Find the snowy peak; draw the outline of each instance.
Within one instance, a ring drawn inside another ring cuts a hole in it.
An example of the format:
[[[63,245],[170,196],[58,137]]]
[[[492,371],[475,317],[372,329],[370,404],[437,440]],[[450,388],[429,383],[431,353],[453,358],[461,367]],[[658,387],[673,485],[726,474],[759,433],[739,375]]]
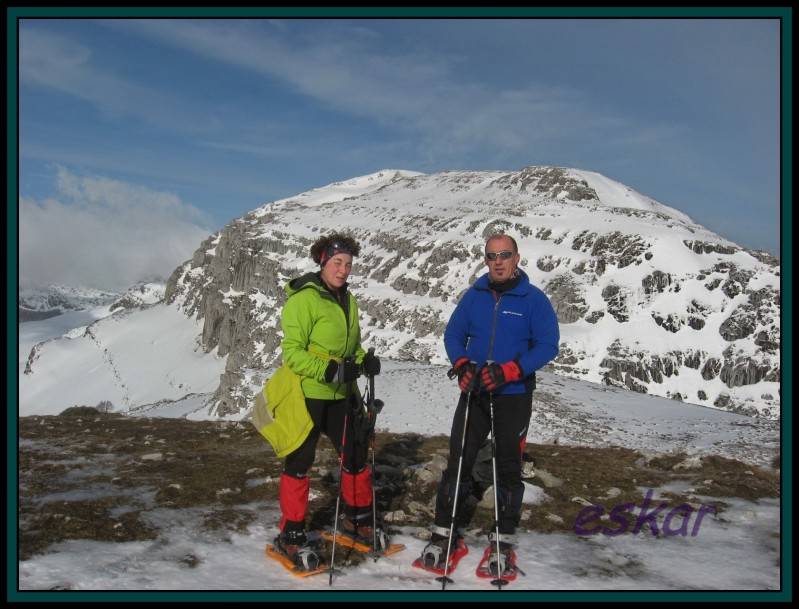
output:
[[[30,310],[41,311],[57,309],[63,312],[67,310],[80,310],[96,306],[101,306],[107,304],[117,297],[117,293],[109,292],[81,286],[67,286],[54,284],[43,287],[20,289],[18,302],[19,306]]]
[[[298,204],[305,206],[312,206],[324,204],[361,196],[380,189],[402,179],[419,175],[424,175],[417,172],[402,170],[392,170],[386,169],[371,174],[329,184],[325,186],[305,192],[290,198],[278,200],[267,204],[251,213],[256,216],[266,213],[268,209],[273,209],[283,206],[292,206]]]
[[[249,372],[274,364],[279,356],[279,312],[283,301],[282,284],[292,277],[314,269],[307,252],[319,234],[344,229],[360,241],[362,248],[350,281],[361,306],[364,339],[386,357],[446,363],[441,336],[459,295],[485,270],[481,253],[486,236],[502,231],[517,237],[524,270],[551,298],[561,322],[561,354],[551,367],[562,374],[697,403],[746,412],[776,415],[778,408],[779,359],[778,272],[776,261],[750,253],[692,222],[688,216],[595,172],[547,166],[531,166],[518,171],[448,171],[431,174],[384,172],[334,184],[261,208],[204,242],[190,262],[172,275],[165,300],[179,302],[188,315],[203,314],[205,348],[231,355],[217,395],[222,413],[240,410],[253,389],[244,385]]]
[[[530,166],[517,171],[450,171],[426,174],[392,169],[327,185],[256,209],[201,242],[191,259],[176,269],[167,282],[163,306],[179,310],[199,327],[195,348],[226,361],[214,397],[217,415],[230,416],[247,409],[268,368],[277,364],[280,356],[280,314],[287,280],[316,269],[308,253],[318,236],[334,231],[350,232],[362,245],[349,282],[359,302],[363,343],[385,358],[447,364],[442,339],[444,328],[462,292],[486,270],[482,255],[486,237],[503,231],[517,239],[522,267],[553,303],[561,326],[560,354],[548,367],[562,375],[736,412],[778,417],[780,401],[780,261],[761,253],[748,251],[692,222],[688,216],[595,172],[547,166]]]
[[[394,206],[399,202],[412,209],[437,208],[447,209],[451,197],[440,197],[442,191],[455,194],[480,206],[493,204],[497,198],[513,194],[522,195],[519,200],[527,209],[554,204],[580,203],[584,205],[621,208],[646,212],[694,226],[693,221],[684,213],[660,203],[622,184],[595,172],[551,166],[529,166],[514,172],[488,171],[443,171],[432,175],[404,170],[387,169],[371,174],[337,182],[264,205],[247,215],[258,218],[274,210],[321,206],[338,202],[369,198],[371,203],[380,206],[381,202]],[[401,197],[394,194],[409,191],[416,193],[418,197]],[[378,193],[391,194],[390,199],[371,196]],[[428,199],[424,196],[428,192],[436,196]],[[420,207],[423,197],[426,203]]]
[[[83,311],[100,307],[108,307],[108,314],[123,309],[137,308],[154,304],[163,299],[166,285],[164,280],[140,281],[121,294],[78,286],[51,285],[46,287],[28,288],[20,291],[18,301],[19,321],[23,322],[44,319],[71,311]]]
[[[18,296],[18,310],[19,322],[33,321],[56,316],[69,311],[80,311],[108,305],[115,299],[119,297],[119,294],[85,287],[74,286],[54,285],[21,289]]]
[[[566,172],[571,176],[581,180],[586,183],[588,187],[596,193],[598,201],[606,206],[634,209],[666,215],[693,225],[693,221],[685,214],[675,209],[662,204],[651,198],[644,195],[621,183],[606,177],[598,173],[581,170],[571,169]]]
[[[158,282],[140,282],[132,286],[120,297],[113,302],[109,308],[111,312],[116,312],[123,309],[132,309],[146,307],[157,303],[163,300],[166,286],[165,282],[160,281]]]

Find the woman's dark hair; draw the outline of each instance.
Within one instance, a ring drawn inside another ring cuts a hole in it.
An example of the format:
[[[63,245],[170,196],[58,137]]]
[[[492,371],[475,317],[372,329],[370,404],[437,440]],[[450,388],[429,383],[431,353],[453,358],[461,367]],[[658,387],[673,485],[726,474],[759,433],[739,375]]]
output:
[[[310,251],[313,261],[317,264],[321,263],[322,256],[331,246],[337,250],[349,252],[353,257],[359,255],[360,250],[360,246],[351,236],[340,233],[334,233],[329,235],[320,237],[312,245]]]

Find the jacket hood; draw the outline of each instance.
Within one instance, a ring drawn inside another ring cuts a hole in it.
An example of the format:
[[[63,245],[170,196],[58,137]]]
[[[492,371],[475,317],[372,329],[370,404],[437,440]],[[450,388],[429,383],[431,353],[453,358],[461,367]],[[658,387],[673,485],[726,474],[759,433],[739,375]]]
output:
[[[284,289],[289,297],[290,296],[307,287],[314,287],[317,289],[324,289],[320,277],[314,272],[309,272],[299,277],[292,279],[285,285]]]
[[[284,288],[285,291],[289,297],[303,289],[310,288],[314,288],[322,292],[330,293],[320,278],[319,272],[310,272],[289,281]],[[347,292],[349,284],[345,283],[343,287],[346,293]]]

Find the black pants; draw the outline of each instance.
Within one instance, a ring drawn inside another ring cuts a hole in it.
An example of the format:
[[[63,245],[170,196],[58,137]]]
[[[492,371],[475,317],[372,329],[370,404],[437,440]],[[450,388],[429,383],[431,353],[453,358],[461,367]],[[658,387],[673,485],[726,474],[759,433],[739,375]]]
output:
[[[341,453],[342,432],[344,428],[345,417],[348,413],[347,400],[325,400],[306,398],[306,406],[313,422],[313,429],[300,447],[286,457],[284,467],[284,473],[296,477],[305,476],[313,464],[319,436],[323,433],[329,438],[337,452]],[[353,420],[353,414],[349,411],[347,435],[344,441],[344,469],[354,474],[362,471],[366,464],[368,452],[368,439],[362,434],[354,431],[361,423],[360,417]]]
[[[493,397],[496,460],[498,484],[499,526],[500,533],[513,534],[519,522],[524,488],[521,478],[522,457],[532,410],[532,391],[521,394]],[[473,471],[479,452],[491,430],[491,424],[488,394],[472,394],[469,405],[469,412],[463,456],[456,523],[456,527],[466,527],[470,521],[481,493],[476,493]],[[462,394],[455,413],[450,438],[448,466],[443,475],[437,494],[435,524],[440,527],[449,528],[451,523],[452,501],[454,497],[467,400],[466,395]]]
[[[282,532],[304,530],[308,501],[309,482],[306,476],[314,462],[317,443],[321,433],[327,435],[336,451],[340,454],[343,439],[344,454],[341,492],[344,500],[344,515],[354,520],[363,520],[372,514],[372,498],[371,473],[366,467],[368,448],[368,424],[362,408],[349,409],[347,400],[322,400],[306,398],[306,406],[313,423],[313,428],[301,446],[286,457],[280,484],[280,503],[282,515],[280,527]],[[342,437],[346,419],[346,436]],[[352,401],[357,404],[357,397]]]

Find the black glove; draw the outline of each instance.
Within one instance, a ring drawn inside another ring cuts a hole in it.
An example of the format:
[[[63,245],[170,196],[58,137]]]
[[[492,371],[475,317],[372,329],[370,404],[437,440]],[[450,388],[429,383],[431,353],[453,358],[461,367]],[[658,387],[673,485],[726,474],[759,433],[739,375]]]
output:
[[[521,367],[514,359],[503,364],[493,362],[485,366],[481,372],[481,377],[482,385],[491,393],[501,386],[507,383],[520,380],[522,375]]]
[[[462,392],[467,393],[473,392],[477,390],[479,386],[480,378],[477,374],[477,366],[475,361],[469,361],[467,357],[463,357],[456,361],[452,371],[458,376],[459,386]]]
[[[340,363],[331,359],[325,371],[324,380],[329,383],[334,382],[341,384],[348,383],[356,380],[360,376],[357,364],[352,359],[346,359]]]
[[[379,358],[370,352],[367,352],[362,361],[362,366],[363,374],[367,376],[375,376],[380,374],[381,368],[381,364]]]

